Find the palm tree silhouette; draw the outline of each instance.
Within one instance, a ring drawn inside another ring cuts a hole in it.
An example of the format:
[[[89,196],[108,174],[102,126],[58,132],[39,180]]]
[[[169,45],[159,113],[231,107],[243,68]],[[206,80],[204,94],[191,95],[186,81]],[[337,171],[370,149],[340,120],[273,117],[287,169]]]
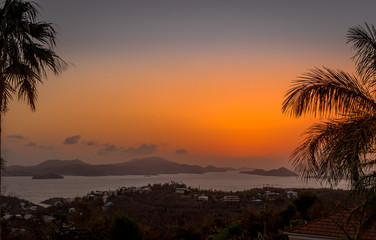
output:
[[[291,157],[295,170],[300,171],[304,179],[317,178],[335,185],[345,176],[350,179],[354,188],[359,180],[365,176],[365,170],[376,163],[372,160],[376,144],[376,39],[376,31],[374,26],[365,23],[365,27],[359,26],[348,29],[347,42],[352,44],[355,51],[354,59],[357,69],[355,75],[339,70],[334,70],[326,67],[309,70],[297,79],[286,93],[282,108],[283,113],[289,114],[294,117],[299,117],[309,114],[326,118],[325,120],[313,125],[306,131],[303,143],[295,149]]]
[[[3,164],[1,156],[1,120],[8,108],[8,104],[16,94],[18,99],[26,102],[33,111],[35,110],[35,103],[37,99],[37,87],[39,83],[43,83],[43,78],[47,76],[48,71],[52,71],[54,74],[58,74],[66,67],[66,63],[55,53],[54,48],[56,44],[56,33],[53,26],[49,23],[41,22],[37,20],[39,14],[36,3],[26,2],[19,0],[6,0],[0,10],[0,159]],[[1,172],[0,174],[0,194],[1,192]],[[1,237],[1,227],[0,229],[0,239]]]

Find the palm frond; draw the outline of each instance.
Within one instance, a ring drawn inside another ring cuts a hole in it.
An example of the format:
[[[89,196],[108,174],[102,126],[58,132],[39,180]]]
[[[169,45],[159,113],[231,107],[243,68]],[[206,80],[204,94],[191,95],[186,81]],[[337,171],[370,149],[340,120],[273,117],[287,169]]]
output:
[[[351,193],[352,196],[355,196],[362,200],[358,206],[358,212],[362,212],[364,216],[364,228],[369,227],[371,223],[374,223],[376,216],[376,207],[375,203],[376,199],[376,172],[372,172],[363,176],[359,180],[354,186]]]
[[[360,74],[363,74],[367,76],[375,76],[376,70],[376,30],[374,25],[368,25],[366,22],[364,27],[360,25],[349,29],[347,36],[347,43],[353,43],[353,48],[356,52],[352,59],[356,62],[357,70]]]
[[[7,81],[3,80],[0,79],[0,114],[5,113],[8,109],[8,105],[11,100],[13,100],[13,95],[16,91],[15,90]]]
[[[376,103],[369,91],[368,86],[363,85],[357,77],[342,71],[325,68],[322,69],[316,68],[304,74],[294,82],[291,88],[286,92],[284,101],[282,107],[282,112],[289,114],[295,117],[299,117],[306,114],[318,115],[327,117],[333,115],[347,115],[352,116],[364,112],[372,112],[376,111]]]
[[[376,173],[374,170],[372,173],[366,174],[360,178],[358,182],[356,184],[354,190],[355,191],[359,194],[368,194],[370,193],[375,194],[375,198],[376,196]],[[369,190],[373,190],[374,191],[369,191]]]
[[[301,145],[292,153],[291,160],[296,171],[302,173],[302,178],[308,180],[312,178],[317,178],[335,185],[343,178],[347,178],[352,179],[354,183],[363,173],[362,164],[366,162],[366,157],[369,149],[374,148],[376,143],[376,118],[372,115],[367,116],[347,118],[343,118],[325,121],[314,125],[307,130],[305,139]]]
[[[26,101],[33,111],[35,108],[35,103],[37,95],[37,83],[43,83],[43,77],[47,77],[47,73],[51,71],[56,75],[65,69],[67,65],[55,52],[54,48],[56,44],[56,33],[53,25],[45,22],[38,22],[37,19],[39,15],[37,4],[30,2],[26,2],[19,0],[6,0],[2,8],[0,8],[0,77],[4,81],[3,85],[7,87],[0,90],[5,92],[0,94],[7,99],[2,100],[3,105],[1,109],[6,109],[7,104],[12,94],[17,93],[18,99]]]
[[[24,62],[28,64],[33,70],[35,72],[42,76],[47,77],[47,71],[51,69],[54,74],[59,74],[61,70],[65,68],[65,62],[58,57],[55,52],[48,48],[46,48],[39,44],[31,43],[33,44],[27,43],[23,43],[22,48]]]

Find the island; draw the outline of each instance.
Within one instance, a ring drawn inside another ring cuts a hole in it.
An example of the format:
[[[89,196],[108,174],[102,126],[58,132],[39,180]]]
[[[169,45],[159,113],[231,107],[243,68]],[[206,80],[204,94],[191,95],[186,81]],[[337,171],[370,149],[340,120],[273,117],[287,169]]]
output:
[[[266,171],[262,169],[256,169],[252,171],[242,171],[238,173],[240,173],[253,175],[270,176],[279,176],[284,177],[293,176],[297,176],[299,175],[291,171],[286,168],[282,167],[283,168],[268,170],[270,171]]]
[[[58,174],[64,176],[109,176],[132,175],[145,175],[150,176],[162,174],[177,174],[181,173],[196,174],[203,174],[209,172],[225,172],[231,168],[225,168],[210,166],[203,167],[199,166],[173,162],[163,158],[154,156],[156,157],[150,157],[138,159],[134,159],[126,162],[110,164],[92,164],[86,163],[77,159],[73,160],[48,160],[34,166],[23,166],[15,165],[7,167],[7,171],[3,171],[3,176],[34,176],[34,179],[42,179],[55,178],[49,174],[51,173]]]

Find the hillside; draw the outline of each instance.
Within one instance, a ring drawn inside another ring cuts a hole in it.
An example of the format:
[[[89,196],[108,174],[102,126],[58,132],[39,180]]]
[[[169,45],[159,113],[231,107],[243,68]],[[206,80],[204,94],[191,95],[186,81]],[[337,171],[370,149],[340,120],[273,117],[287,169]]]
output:
[[[240,173],[253,175],[270,176],[298,176],[297,174],[287,169],[287,168],[282,167],[278,169],[274,169],[267,171],[266,171],[262,169],[256,169],[252,171],[241,171]]]
[[[61,175],[80,176],[99,176],[122,175],[147,175],[170,174],[186,173],[201,174],[208,172],[225,172],[228,168],[218,168],[213,166],[203,167],[195,165],[181,164],[158,157],[148,157],[150,158],[135,159],[127,162],[116,164],[106,164],[94,165],[83,162],[79,160],[48,160],[34,166],[22,166],[16,165],[7,167],[5,172],[3,172],[4,176],[29,176],[52,173]]]

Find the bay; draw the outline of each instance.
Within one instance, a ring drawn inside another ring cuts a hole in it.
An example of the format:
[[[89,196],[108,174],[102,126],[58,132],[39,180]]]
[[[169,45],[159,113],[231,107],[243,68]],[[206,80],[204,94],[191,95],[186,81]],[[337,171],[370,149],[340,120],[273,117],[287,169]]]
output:
[[[121,187],[129,187],[133,186],[138,187],[145,186],[149,184],[176,182],[183,183],[190,187],[209,190],[234,191],[240,191],[255,188],[261,188],[267,186],[281,188],[325,188],[330,186],[321,185],[316,181],[307,182],[302,181],[297,177],[287,177],[265,176],[242,174],[235,172],[214,172],[202,174],[165,174],[153,176],[130,175],[124,176],[97,176],[93,177],[75,176],[65,176],[64,179],[31,179],[31,177],[2,177],[3,195],[9,195],[19,197],[37,204],[44,200],[55,197],[61,197],[68,198],[81,197],[93,191],[100,191],[115,190]],[[349,184],[345,181],[341,181],[336,188],[347,189]]]

